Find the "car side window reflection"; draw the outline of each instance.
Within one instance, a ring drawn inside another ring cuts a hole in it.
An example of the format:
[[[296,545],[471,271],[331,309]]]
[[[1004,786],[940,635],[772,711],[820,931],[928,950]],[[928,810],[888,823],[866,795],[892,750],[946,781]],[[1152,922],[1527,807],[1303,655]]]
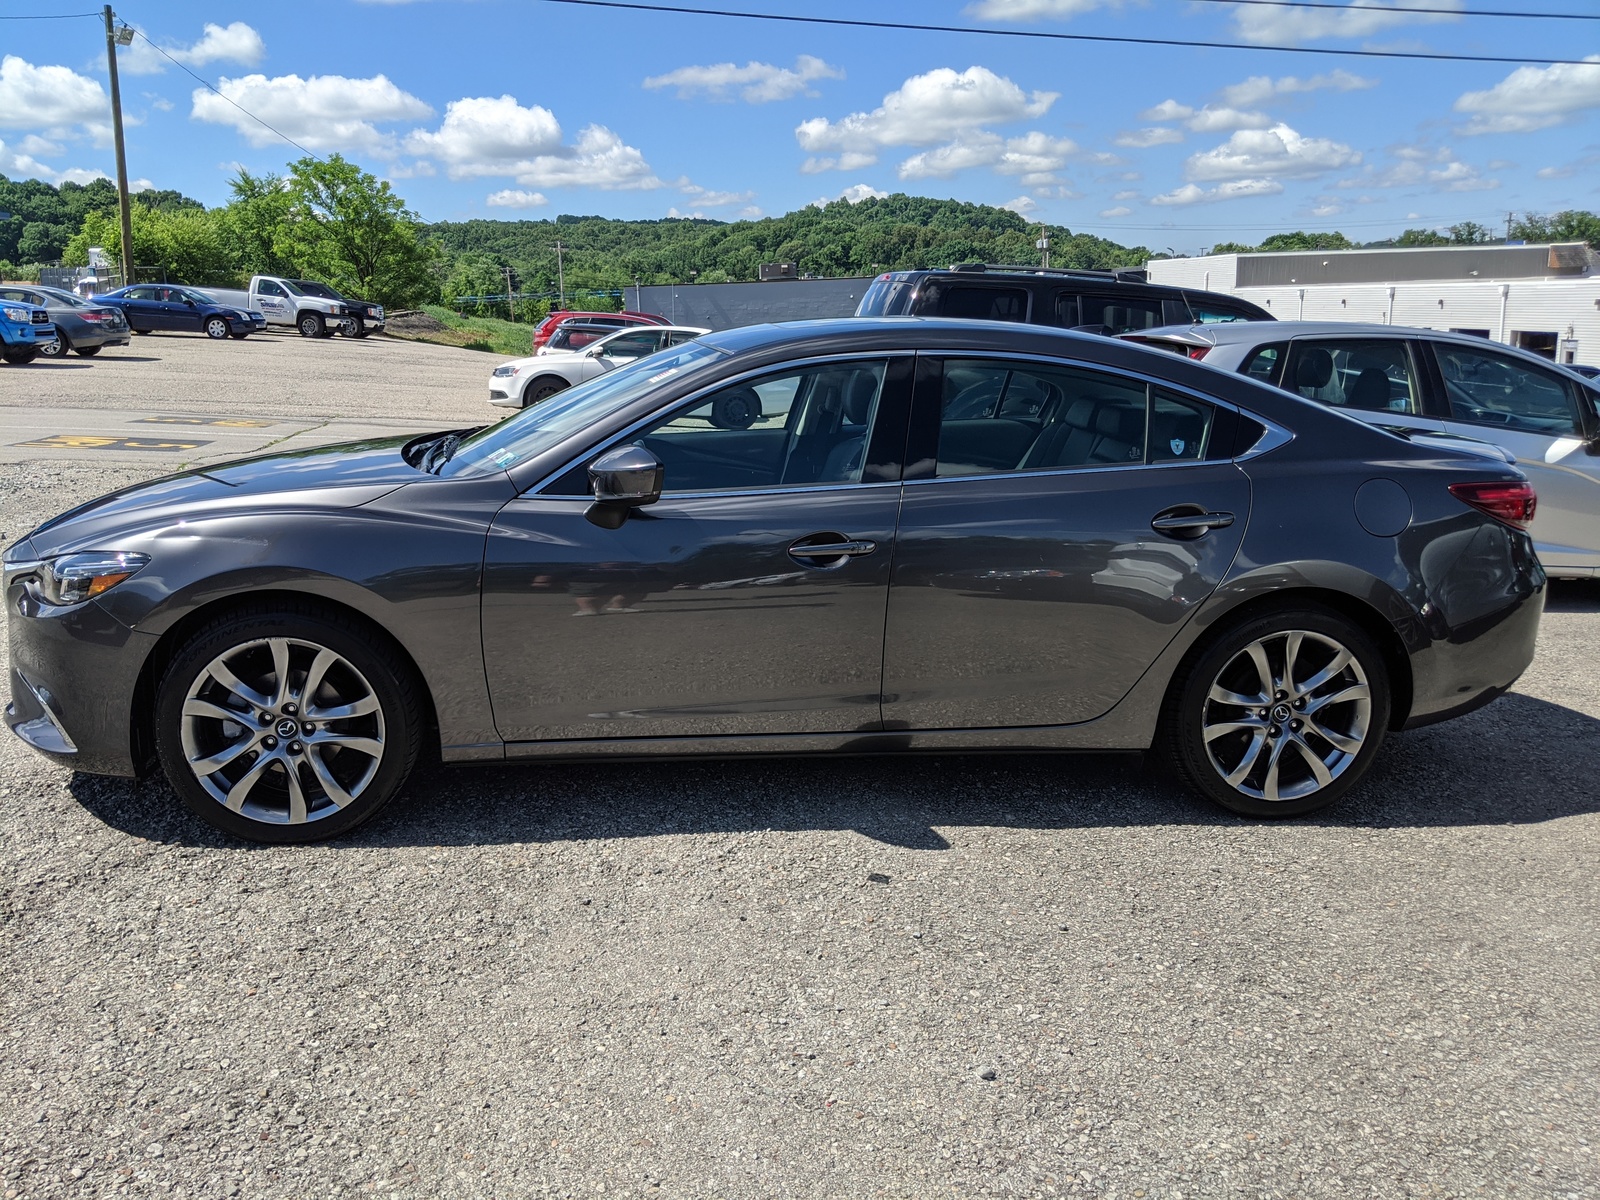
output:
[[[1030,363],[950,359],[944,366],[937,477],[952,477],[1024,471],[1111,467],[1204,459],[1208,453],[1215,410],[1211,406],[1108,373]]]
[[[1570,436],[1579,433],[1576,385],[1522,361],[1472,348],[1435,344],[1434,350],[1445,387],[1453,419],[1473,424],[1553,436]]]
[[[723,388],[676,412],[632,441],[650,450],[663,465],[663,494],[853,483],[860,483],[869,438],[883,388],[885,362],[874,361],[813,366]]]

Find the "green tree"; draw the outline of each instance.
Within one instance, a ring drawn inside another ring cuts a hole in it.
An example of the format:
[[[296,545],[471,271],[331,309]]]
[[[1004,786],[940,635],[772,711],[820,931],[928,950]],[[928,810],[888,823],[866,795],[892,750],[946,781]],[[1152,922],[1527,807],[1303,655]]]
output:
[[[130,206],[134,266],[141,277],[154,277],[197,286],[235,286],[239,281],[231,247],[216,214],[200,209],[153,210],[137,204]],[[61,255],[66,265],[86,265],[89,246],[103,246],[108,258],[116,262],[121,256],[120,224],[114,212],[90,212]]]
[[[1260,247],[1234,242],[1222,242],[1210,247],[1210,254],[1237,254],[1258,252]]]
[[[415,304],[438,295],[431,251],[419,240],[417,218],[386,181],[381,181],[336,154],[324,161],[308,157],[291,164],[288,180],[289,210],[273,246],[308,273],[320,275],[338,287],[395,308]]]
[[[1512,238],[1535,242],[1565,242],[1582,241],[1594,248],[1600,248],[1600,216],[1585,210],[1566,210],[1549,215],[1526,213],[1511,223],[1509,234]]]
[[[1426,247],[1448,245],[1452,239],[1433,230],[1425,229],[1407,229],[1392,243],[1398,247]]]
[[[491,255],[480,253],[469,253],[460,256],[455,260],[440,290],[445,303],[463,313],[468,306],[479,315],[489,315],[496,306],[481,301],[463,306],[462,297],[504,294],[505,290],[505,277],[501,266]]]
[[[268,274],[273,275],[297,274],[294,263],[278,249],[278,241],[289,219],[291,201],[285,180],[274,172],[256,176],[241,168],[229,184],[233,199],[221,212],[220,218],[230,242],[236,267],[242,275]]]
[[[1482,244],[1493,240],[1493,232],[1482,224],[1471,221],[1464,221],[1449,227],[1450,240],[1451,244],[1464,245]]]
[[[1263,240],[1259,248],[1262,252],[1286,251],[1341,250],[1354,248],[1353,243],[1341,233],[1309,233],[1302,230],[1289,233],[1275,234]]]

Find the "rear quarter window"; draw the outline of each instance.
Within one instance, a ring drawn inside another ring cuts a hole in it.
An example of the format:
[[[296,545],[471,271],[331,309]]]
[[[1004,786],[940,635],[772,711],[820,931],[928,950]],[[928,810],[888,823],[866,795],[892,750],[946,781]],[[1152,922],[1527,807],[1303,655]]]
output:
[[[1029,294],[1026,289],[940,282],[924,286],[926,301],[918,306],[920,312],[933,316],[1015,322],[1028,321]]]

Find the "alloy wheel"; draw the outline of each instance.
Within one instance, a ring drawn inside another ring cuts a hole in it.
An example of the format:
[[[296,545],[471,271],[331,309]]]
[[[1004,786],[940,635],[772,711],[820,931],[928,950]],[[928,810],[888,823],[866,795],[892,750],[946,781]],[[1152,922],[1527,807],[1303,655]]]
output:
[[[187,766],[206,793],[230,811],[251,820],[271,824],[299,825],[326,819],[359,799],[377,775],[386,751],[384,711],[371,684],[350,661],[317,642],[288,637],[269,637],[244,642],[221,653],[196,675],[183,700],[180,739]]]
[[[1294,629],[1262,635],[1232,656],[1210,683],[1201,720],[1201,736],[1211,765],[1226,784],[1244,796],[1269,802],[1299,800],[1325,789],[1350,768],[1366,743],[1372,723],[1372,688],[1359,659],[1338,640],[1324,633]]]

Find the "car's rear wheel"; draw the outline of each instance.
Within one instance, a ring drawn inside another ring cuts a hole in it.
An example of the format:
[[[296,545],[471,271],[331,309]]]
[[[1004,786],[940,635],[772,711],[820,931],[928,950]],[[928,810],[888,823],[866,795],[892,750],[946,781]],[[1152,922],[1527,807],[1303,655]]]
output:
[[[58,332],[55,341],[40,348],[40,355],[51,358],[64,358],[72,347],[65,334]]]
[[[549,398],[571,386],[565,380],[552,376],[543,376],[535,379],[528,385],[523,394],[523,407],[527,407]]]
[[[229,335],[229,327],[226,319],[219,316],[214,316],[207,319],[204,326],[204,330],[207,336],[215,340],[226,339]]]
[[[239,331],[231,333],[231,337],[236,340],[243,340],[250,336],[249,331]]]
[[[313,312],[301,313],[297,320],[297,327],[301,337],[314,338],[320,338],[326,336],[326,329],[325,322],[321,314]]]
[[[1380,650],[1359,626],[1332,611],[1309,607],[1280,610],[1226,628],[1186,662],[1169,690],[1159,735],[1167,760],[1190,786],[1229,810],[1257,817],[1285,817],[1310,813],[1332,804],[1357,785],[1371,765],[1385,737],[1391,709],[1389,673]]]
[[[174,656],[157,691],[156,744],[162,766],[183,803],[206,822],[232,835],[263,842],[298,843],[338,836],[370,818],[399,790],[416,759],[421,726],[417,686],[400,656],[351,619],[315,611],[263,607],[219,619],[195,633]]]
[[[97,345],[89,347],[73,347],[75,353],[83,357],[92,357],[98,354],[103,347]]]

